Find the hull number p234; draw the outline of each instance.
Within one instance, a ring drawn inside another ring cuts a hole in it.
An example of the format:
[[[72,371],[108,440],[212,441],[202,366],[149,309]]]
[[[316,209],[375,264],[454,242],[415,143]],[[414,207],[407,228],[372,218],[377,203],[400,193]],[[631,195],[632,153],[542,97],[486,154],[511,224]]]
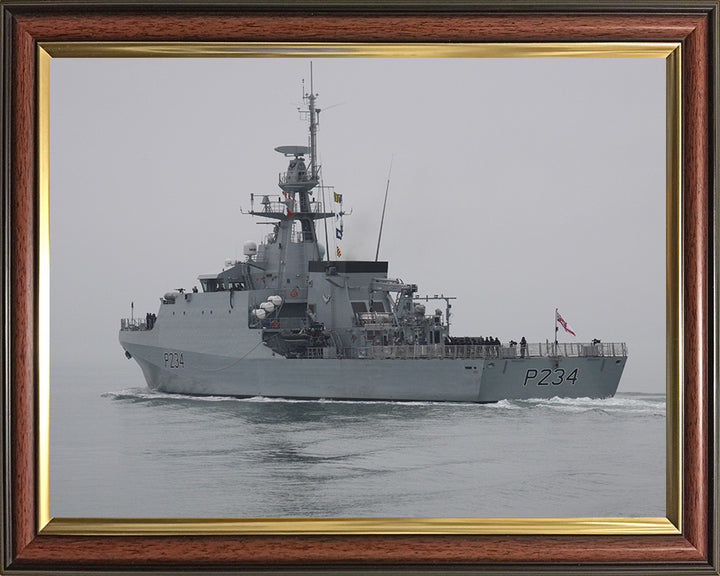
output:
[[[173,369],[184,368],[184,362],[183,353],[165,352],[163,357],[164,361],[165,368],[169,368]]]
[[[552,385],[558,386],[566,382],[576,384],[578,376],[578,368],[567,374],[565,369],[557,368],[553,370],[549,369],[543,369],[539,370],[531,369],[527,369],[523,386],[527,386],[530,382],[539,386]]]

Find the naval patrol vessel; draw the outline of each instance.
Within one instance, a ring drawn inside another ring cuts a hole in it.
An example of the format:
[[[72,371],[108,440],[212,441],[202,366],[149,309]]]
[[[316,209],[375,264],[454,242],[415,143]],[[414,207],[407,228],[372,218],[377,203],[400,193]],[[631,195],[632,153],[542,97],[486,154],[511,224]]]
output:
[[[615,394],[628,356],[625,343],[558,343],[556,339],[546,343],[500,342],[497,338],[452,336],[450,330],[452,296],[419,296],[417,285],[388,276],[388,261],[342,259],[339,246],[330,260],[318,238],[317,221],[324,221],[326,241],[328,220],[335,239],[343,236],[342,196],[321,185],[317,148],[318,109],[312,87],[304,96],[304,111],[309,123],[308,146],[280,146],[275,150],[289,159],[287,170],[278,176],[279,195],[251,196],[251,209],[245,214],[270,220],[274,229],[260,244],[245,242],[243,261],[228,261],[219,273],[199,276],[200,289],[170,291],[162,296],[159,312],[121,320],[119,339],[127,357],[138,362],[150,389],[177,394],[356,400],[494,402],[506,399],[565,397],[607,398]],[[432,300],[440,304],[434,311],[427,308]],[[568,329],[557,312],[555,317]]]

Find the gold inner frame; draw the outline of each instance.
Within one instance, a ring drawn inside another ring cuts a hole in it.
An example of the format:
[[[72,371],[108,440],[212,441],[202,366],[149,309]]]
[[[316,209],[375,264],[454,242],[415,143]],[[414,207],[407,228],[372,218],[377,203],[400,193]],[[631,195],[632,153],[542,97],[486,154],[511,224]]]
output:
[[[579,534],[587,535],[654,534],[680,534],[682,529],[682,378],[682,300],[681,151],[682,118],[681,111],[681,43],[644,43],[622,42],[495,44],[460,43],[456,44],[264,43],[215,43],[49,42],[39,44],[37,62],[37,96],[38,142],[37,157],[39,210],[38,221],[38,368],[37,513],[38,529],[42,534],[105,535],[270,534],[274,535],[317,534]],[[329,518],[147,519],[51,518],[49,511],[49,280],[49,68],[52,57],[62,58],[159,57],[295,57],[498,58],[578,57],[585,58],[666,58],[666,470],[666,518],[660,518]]]

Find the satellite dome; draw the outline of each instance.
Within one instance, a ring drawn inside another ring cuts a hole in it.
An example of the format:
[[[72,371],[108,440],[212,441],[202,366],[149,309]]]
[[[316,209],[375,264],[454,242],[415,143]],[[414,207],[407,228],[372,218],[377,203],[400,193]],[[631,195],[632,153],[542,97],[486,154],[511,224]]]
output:
[[[267,301],[269,302],[264,302],[260,305],[260,309],[264,310],[267,313],[272,313],[275,309],[275,305],[271,302]]]
[[[256,242],[250,241],[248,241],[244,243],[243,247],[243,251],[244,255],[249,256],[253,256],[257,254],[257,246]]]

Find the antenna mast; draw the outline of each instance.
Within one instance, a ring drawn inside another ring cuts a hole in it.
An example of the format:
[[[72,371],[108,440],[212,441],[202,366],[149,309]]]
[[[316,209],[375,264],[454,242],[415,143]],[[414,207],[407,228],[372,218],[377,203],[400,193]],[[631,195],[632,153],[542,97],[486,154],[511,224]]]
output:
[[[312,62],[310,62],[310,93],[306,96],[308,103],[308,109],[310,124],[311,174],[313,181],[318,179],[317,147],[316,138],[318,123],[318,117],[320,110],[315,108],[315,100],[316,96],[314,90],[312,68]]]
[[[385,194],[382,213],[377,246],[376,253],[375,261],[378,261],[380,245],[385,213],[391,174],[393,160],[393,156],[391,156],[391,161],[387,181]]]

